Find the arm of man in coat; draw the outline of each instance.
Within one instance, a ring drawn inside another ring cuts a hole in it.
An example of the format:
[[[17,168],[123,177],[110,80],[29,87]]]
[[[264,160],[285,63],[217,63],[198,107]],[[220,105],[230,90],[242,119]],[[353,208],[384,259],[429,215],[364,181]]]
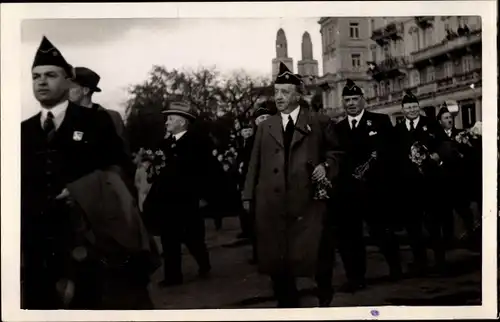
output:
[[[340,145],[337,135],[334,128],[334,123],[328,118],[321,118],[320,122],[323,134],[323,151],[325,151],[324,159],[327,164],[327,178],[334,184],[333,180],[338,176],[341,159],[343,154],[343,150]]]
[[[245,210],[251,206],[248,204],[254,200],[255,188],[258,183],[257,181],[259,173],[260,167],[260,153],[263,128],[262,124],[258,126],[257,131],[254,142],[248,167],[244,185],[244,189],[242,195],[242,199],[244,203]]]

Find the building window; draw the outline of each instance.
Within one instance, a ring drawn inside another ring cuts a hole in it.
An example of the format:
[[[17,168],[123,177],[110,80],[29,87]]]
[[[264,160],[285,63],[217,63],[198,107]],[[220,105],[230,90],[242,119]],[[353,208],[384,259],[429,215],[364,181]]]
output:
[[[378,94],[378,85],[373,85],[373,96],[371,97],[375,97],[378,96],[379,92]]]
[[[416,30],[412,33],[413,49],[414,51],[418,51],[420,49],[419,42],[419,34],[418,30]]]
[[[372,33],[375,28],[375,19],[371,19],[370,22],[370,30]]]
[[[361,66],[361,55],[359,54],[351,54],[352,66],[355,69],[359,69]]]
[[[380,96],[384,96],[385,94],[385,82],[383,81],[381,82],[380,83]]]
[[[350,38],[353,39],[359,39],[359,23],[349,23],[350,29]]]
[[[470,55],[468,56],[463,57],[462,64],[463,73],[466,73],[471,71],[472,69],[473,71],[473,60],[471,56]]]
[[[453,75],[453,71],[452,62],[445,62],[444,67],[444,77],[447,78],[452,77]]]
[[[433,66],[429,66],[427,69],[426,76],[426,80],[427,82],[431,82],[435,80],[435,70]]]
[[[384,45],[382,53],[383,53],[383,58],[384,60],[390,57],[391,57],[390,50],[390,46],[391,45],[387,44],[385,45]]]
[[[374,62],[378,61],[377,60],[376,50],[377,50],[376,46],[371,46],[371,60]]]

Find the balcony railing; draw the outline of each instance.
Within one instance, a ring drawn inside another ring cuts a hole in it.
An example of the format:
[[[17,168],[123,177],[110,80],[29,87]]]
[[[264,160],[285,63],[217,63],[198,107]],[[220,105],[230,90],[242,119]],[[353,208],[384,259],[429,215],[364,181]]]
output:
[[[402,24],[391,23],[386,26],[375,30],[372,33],[371,39],[381,46],[385,45],[391,40],[395,40],[402,39],[403,32],[403,28]]]
[[[397,77],[405,72],[409,64],[409,58],[406,56],[397,56],[395,57],[390,57],[382,61],[378,64],[372,63],[372,68],[368,70],[368,74],[370,74],[374,79],[378,81],[387,78]]]
[[[425,29],[432,27],[434,21],[434,17],[430,16],[419,16],[421,17],[416,17],[415,20],[416,23],[420,28]]]
[[[408,89],[416,94],[419,99],[424,99],[433,95],[441,95],[451,90],[463,90],[467,88],[472,84],[477,84],[481,79],[481,69],[476,69],[468,72],[436,80],[431,82],[420,84]],[[403,91],[399,90],[396,90],[391,93],[367,98],[367,104],[369,109],[377,108],[397,103],[402,99]]]
[[[456,38],[452,40],[444,40],[440,43],[423,49],[412,53],[411,56],[411,62],[415,63],[434,58],[440,56],[445,55],[450,52],[469,46],[473,44],[481,42],[481,35],[480,31],[468,35]]]

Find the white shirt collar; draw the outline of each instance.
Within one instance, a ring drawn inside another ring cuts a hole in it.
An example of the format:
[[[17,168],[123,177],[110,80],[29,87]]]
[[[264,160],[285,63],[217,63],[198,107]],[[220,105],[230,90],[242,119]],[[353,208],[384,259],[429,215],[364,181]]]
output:
[[[419,122],[420,118],[420,116],[417,117],[417,118],[413,120],[406,119],[406,126],[409,131],[410,129],[410,124],[411,120],[413,122],[414,128],[416,128]]]
[[[174,138],[175,136],[176,141],[177,141],[188,131],[183,131],[176,134],[173,134]]]
[[[56,129],[58,129],[62,123],[64,119],[69,103],[67,100],[49,109],[42,107],[41,108],[41,118],[40,116],[41,125],[43,126],[49,112],[53,113],[54,119],[54,124]]]
[[[352,120],[356,120],[356,126],[357,128],[359,124],[361,119],[364,114],[365,111],[364,108],[361,112],[361,113],[354,117],[349,115],[348,114],[348,119],[349,125],[352,129]]]
[[[285,128],[288,122],[288,119],[290,115],[294,123],[294,126],[297,122],[298,117],[300,110],[300,105],[298,105],[291,113],[287,114],[281,112],[281,114],[283,126]]]

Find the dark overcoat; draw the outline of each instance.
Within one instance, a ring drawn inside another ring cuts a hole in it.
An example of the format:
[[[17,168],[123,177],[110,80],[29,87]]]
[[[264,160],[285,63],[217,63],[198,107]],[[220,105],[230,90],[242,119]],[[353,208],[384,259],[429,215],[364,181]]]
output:
[[[267,274],[287,273],[293,276],[311,276],[315,274],[318,260],[318,248],[325,220],[326,202],[313,199],[314,188],[311,177],[313,167],[323,162],[327,162],[329,166],[327,172],[328,178],[335,183],[338,167],[339,152],[336,138],[329,122],[306,108],[301,107],[290,148],[288,164],[288,186],[285,179],[285,155],[282,120],[280,114],[274,115],[258,126],[243,192],[243,200],[251,201],[255,208],[257,245],[260,271]]]
[[[199,203],[201,199],[206,200],[210,206],[219,209],[224,206],[223,199],[226,195],[224,189],[228,187],[223,184],[225,175],[221,165],[212,154],[213,147],[209,138],[192,130],[188,130],[175,144],[171,144],[169,139],[164,140],[159,147],[166,155],[165,166],[153,183],[144,203],[144,217],[149,229],[156,234],[161,233],[159,227],[175,229],[191,216],[200,216],[199,209]]]

